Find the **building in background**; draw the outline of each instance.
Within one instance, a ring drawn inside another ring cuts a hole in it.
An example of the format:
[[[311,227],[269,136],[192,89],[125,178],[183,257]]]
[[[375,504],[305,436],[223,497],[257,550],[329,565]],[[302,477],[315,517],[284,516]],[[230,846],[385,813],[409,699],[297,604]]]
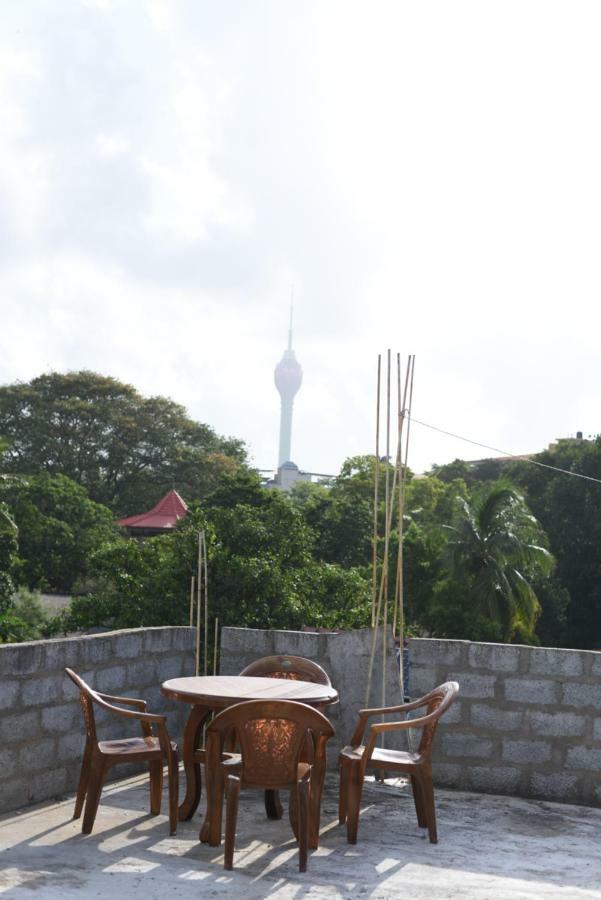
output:
[[[274,380],[281,399],[280,425],[277,470],[272,478],[263,480],[264,486],[289,491],[295,483],[302,481],[311,482],[316,477],[325,484],[333,477],[320,473],[302,472],[291,458],[292,424],[294,399],[302,384],[303,372],[292,348],[292,308],[291,306],[288,339],[288,346],[274,372]],[[260,470],[264,473],[271,470]]]
[[[179,519],[184,517],[188,511],[188,507],[177,491],[171,490],[148,512],[120,519],[117,524],[127,529],[129,536],[144,537],[167,533],[173,530]]]

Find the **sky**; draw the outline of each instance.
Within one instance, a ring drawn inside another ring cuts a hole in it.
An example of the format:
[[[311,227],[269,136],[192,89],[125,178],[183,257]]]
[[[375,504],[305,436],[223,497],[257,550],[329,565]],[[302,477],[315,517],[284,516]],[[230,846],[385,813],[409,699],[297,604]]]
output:
[[[417,472],[437,463],[495,455],[420,425],[416,420],[512,453],[538,452],[559,436],[599,433],[601,173],[601,8],[597,2],[541,0],[415,0],[21,0],[0,6],[0,384],[26,381],[44,372],[89,369],[132,383],[144,395],[165,395],[184,405],[192,417],[247,442],[252,464],[267,469],[277,464],[280,404],[272,373],[286,346],[291,292],[294,296],[294,347],[305,374],[294,408],[292,458],[305,471],[336,474],[346,457],[374,451],[377,354],[416,354],[408,464]]]

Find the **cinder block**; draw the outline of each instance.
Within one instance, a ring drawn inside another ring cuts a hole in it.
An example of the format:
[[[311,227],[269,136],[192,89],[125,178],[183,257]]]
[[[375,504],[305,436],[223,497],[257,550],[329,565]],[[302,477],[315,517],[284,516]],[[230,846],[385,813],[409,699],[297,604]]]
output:
[[[26,743],[22,745],[19,753],[19,768],[23,773],[28,775],[33,771],[39,770],[40,764],[43,766],[56,759],[56,740],[52,737],[50,738],[43,738],[31,743]]]
[[[235,655],[251,655],[254,659],[274,654],[273,643],[274,632],[266,630],[224,627],[221,632],[221,651]]]
[[[193,654],[195,646],[195,629],[190,627],[172,627],[172,645],[173,649],[186,652]]]
[[[483,675],[468,673],[456,672],[448,675],[447,681],[457,681],[459,685],[459,690],[461,698],[470,698],[481,699],[494,697],[494,693],[496,678],[494,675]]]
[[[8,680],[4,678],[0,681],[0,709],[4,710],[16,707],[18,705],[20,681],[16,680]]]
[[[567,754],[566,761],[567,767],[585,769],[590,769],[601,775],[601,747],[579,746],[569,747]]]
[[[563,695],[562,699],[563,705],[570,706],[575,706],[579,708],[586,706],[591,706],[598,710],[601,709],[601,683],[594,684],[578,683],[566,683],[563,687]]]
[[[410,681],[411,697],[416,698],[424,695],[436,687],[438,682],[436,670],[434,668],[410,666]]]
[[[502,709],[493,704],[475,704],[471,706],[470,715],[471,724],[477,727],[506,732],[517,731],[521,729],[523,722],[523,711]]]
[[[56,701],[57,697],[62,697],[64,680],[66,677],[62,672],[48,676],[39,677],[32,677],[23,682],[21,693],[21,701],[24,706],[32,706]]]
[[[40,727],[40,710],[29,710],[29,711],[12,715],[3,715],[0,719],[0,742],[7,743],[16,743],[39,735]]]
[[[144,638],[143,634],[139,632],[127,632],[123,634],[115,636],[113,643],[114,655],[114,659],[129,659],[141,656],[143,654]]]
[[[82,727],[82,732],[75,730],[71,733],[62,735],[58,738],[57,751],[57,757],[61,762],[70,761],[76,761],[81,762],[85,746],[85,737]]]
[[[273,650],[274,654],[291,655],[299,656],[311,659],[316,659],[320,657],[319,646],[324,641],[320,641],[321,635],[315,633],[292,631],[273,631]]]
[[[467,768],[468,776],[468,782],[471,789],[499,793],[514,793],[518,786],[521,775],[521,768],[498,766],[482,767],[472,766]]]
[[[466,786],[467,782],[467,767],[457,764],[439,762],[434,760],[432,770],[434,784],[440,786],[462,788]]]
[[[471,643],[468,649],[468,662],[471,668],[481,668],[488,669],[494,672],[517,672],[519,667],[520,654],[524,648],[513,645]]]
[[[56,670],[62,670],[67,666],[76,670],[81,663],[81,638],[69,638],[67,639],[54,639],[46,641],[44,646],[45,656],[44,668],[49,671]]]
[[[172,649],[172,633],[170,628],[150,628],[145,630],[145,635],[144,646],[146,652],[165,652]]]
[[[182,665],[183,661],[181,656],[170,656],[157,659],[157,679],[159,683],[161,683],[169,679],[180,677],[182,674]]]
[[[453,732],[444,735],[442,739],[442,748],[444,755],[452,757],[479,758],[489,758],[493,755],[494,749],[494,744],[492,740],[486,738],[476,737],[472,734],[459,733]]]
[[[601,741],[601,718],[597,718],[593,720],[593,736],[596,741]]]
[[[127,666],[127,684],[130,690],[132,687],[138,690],[142,687],[151,684],[156,683],[157,679],[156,670],[158,660],[154,657],[129,662]],[[142,696],[141,699],[146,699]]]
[[[592,657],[591,666],[591,674],[594,676],[601,676],[601,653],[597,652],[589,651],[589,653]]]
[[[109,632],[101,635],[92,635],[81,637],[81,660],[80,665],[82,668],[91,666],[95,667],[114,658],[113,640]]]
[[[505,699],[521,703],[540,705],[555,704],[558,702],[559,686],[555,681],[547,680],[515,679],[509,678],[504,680]]]
[[[3,782],[0,786],[0,813],[16,809],[23,806],[28,802],[27,781],[22,777],[12,777],[7,781]]]
[[[17,750],[4,747],[0,749],[0,781],[11,777],[18,772],[18,762],[19,754]]]
[[[540,763],[550,760],[551,756],[551,744],[541,741],[517,740],[503,739],[502,755],[503,759],[509,762],[525,764]]]
[[[562,737],[579,736],[583,734],[586,724],[586,718],[569,712],[559,712],[551,713],[535,710],[527,710],[527,720],[533,734],[555,737]]]
[[[470,645],[468,641],[445,640],[426,638],[412,638],[409,642],[409,652],[410,664],[436,666],[458,666],[464,661],[467,649]]]
[[[105,693],[117,694],[122,693],[127,690],[126,670],[124,665],[118,665],[108,668],[99,670],[96,676],[94,686],[96,690]]]
[[[44,708],[42,711],[42,730],[49,732],[54,732],[63,733],[71,730],[79,720],[80,716],[80,709],[78,704],[74,703],[67,703]]]
[[[65,768],[60,767],[56,767],[38,774],[33,774],[31,778],[27,780],[27,786],[28,802],[33,803],[56,797],[61,796],[65,793],[67,781],[67,773]]]
[[[463,705],[460,700],[456,700],[449,709],[445,712],[441,721],[441,727],[456,724],[462,721]]]
[[[38,672],[43,669],[44,649],[44,641],[26,642],[0,646],[0,675],[8,676],[23,675]]]
[[[577,802],[579,798],[578,776],[560,772],[546,773],[534,772],[530,777],[528,790],[531,796],[553,801],[568,802]]]
[[[565,676],[580,676],[583,671],[583,655],[581,651],[550,648],[528,648],[529,672],[537,674],[546,675],[550,677]]]

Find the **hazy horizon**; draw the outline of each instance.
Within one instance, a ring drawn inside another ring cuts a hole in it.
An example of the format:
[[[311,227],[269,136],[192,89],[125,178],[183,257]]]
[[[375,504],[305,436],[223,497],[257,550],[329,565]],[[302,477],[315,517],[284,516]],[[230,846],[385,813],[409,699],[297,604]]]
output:
[[[597,114],[601,69],[598,50],[601,10],[594,2],[411,3],[271,0],[209,2],[146,0],[23,0],[0,10],[0,237],[0,383],[28,380],[43,372],[88,368],[133,384],[141,393],[167,395],[187,408],[191,416],[248,443],[253,465],[265,469],[277,464],[279,401],[272,373],[287,343],[290,292],[295,289],[294,348],[305,375],[294,409],[292,457],[302,470],[337,473],[346,456],[373,452],[377,353],[416,353],[413,418],[514,454],[540,451],[558,437],[599,432],[597,386],[599,352],[601,129]],[[417,472],[456,458],[481,459],[487,452],[413,424],[408,465]]]

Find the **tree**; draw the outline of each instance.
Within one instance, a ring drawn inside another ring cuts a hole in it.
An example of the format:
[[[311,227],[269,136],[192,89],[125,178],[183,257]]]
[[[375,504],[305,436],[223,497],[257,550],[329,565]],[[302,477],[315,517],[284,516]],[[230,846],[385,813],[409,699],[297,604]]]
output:
[[[203,497],[214,486],[224,472],[230,472],[245,463],[245,450],[239,441],[219,437],[209,426],[190,420],[183,407],[164,397],[143,397],[131,386],[112,378],[85,371],[64,374],[54,373],[42,375],[28,382],[0,387],[0,465],[7,473],[65,475],[86,489],[91,499],[109,506],[115,513],[123,515],[148,509],[174,484],[189,498]]]
[[[14,583],[12,578],[17,560],[17,539],[18,529],[5,503],[0,500],[0,618],[8,612],[13,604]]]
[[[75,582],[86,575],[90,556],[102,543],[117,539],[119,532],[109,509],[90,500],[82,487],[63,475],[38,475],[29,477],[19,476],[5,476],[0,483],[0,500],[6,503],[18,527],[19,562],[14,569],[19,582],[33,588],[63,592],[70,592]]]
[[[529,511],[522,496],[505,483],[499,482],[485,489],[470,502],[462,498],[458,499],[459,513],[452,530],[449,546],[451,552],[452,570],[450,582],[445,588],[447,593],[454,588],[463,592],[466,608],[477,617],[487,619],[497,627],[502,640],[509,641],[517,632],[521,639],[534,639],[534,629],[540,610],[540,605],[532,584],[533,579],[548,576],[553,566],[553,557],[542,544],[544,537],[539,524]]]

